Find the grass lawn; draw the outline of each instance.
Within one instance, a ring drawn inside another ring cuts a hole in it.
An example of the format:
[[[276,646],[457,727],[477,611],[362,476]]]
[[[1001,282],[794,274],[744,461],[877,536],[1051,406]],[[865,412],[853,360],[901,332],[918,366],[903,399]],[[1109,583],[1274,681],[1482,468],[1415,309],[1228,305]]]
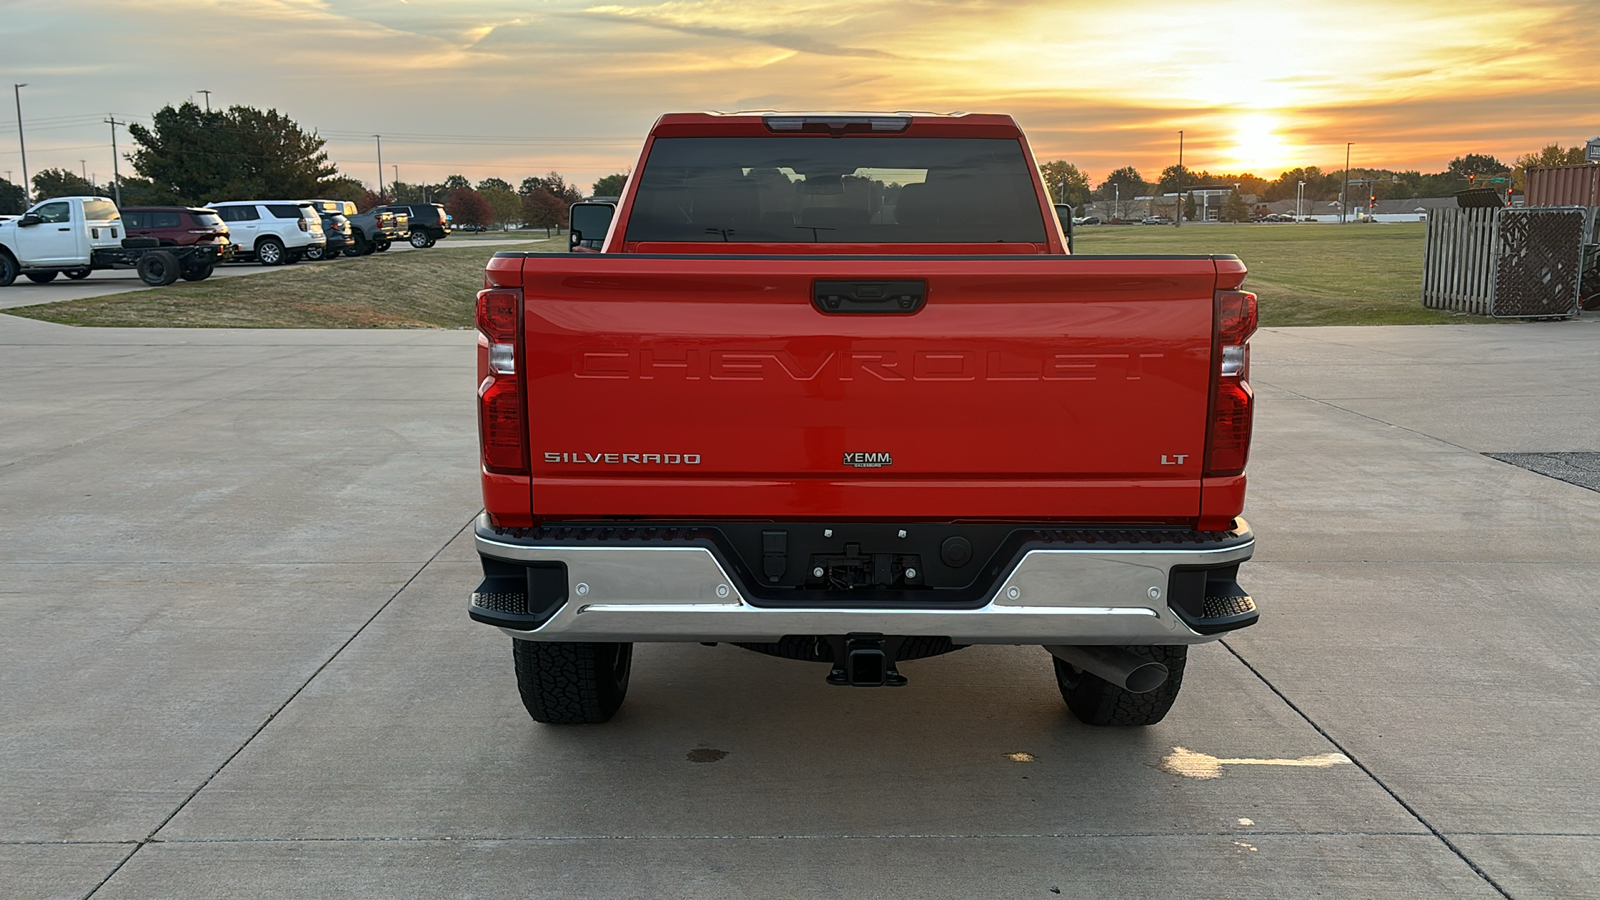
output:
[[[487,257],[497,249],[564,250],[565,239],[478,247],[470,236],[458,236],[429,249],[294,266],[276,272],[195,283],[91,299],[15,308],[9,314],[74,325],[113,326],[332,328],[349,327],[471,327],[473,302]],[[1146,226],[1093,226],[1079,230],[1075,244],[1080,253],[1105,255],[1227,253],[1237,254],[1251,270],[1246,286],[1259,295],[1262,325],[1424,324],[1492,321],[1423,309],[1419,301],[1424,239],[1423,223],[1338,226],[1317,224]]]
[[[1262,326],[1426,324],[1493,321],[1426,309],[1420,303],[1425,223],[1383,224],[1296,224],[1149,226],[1090,226],[1077,231],[1074,249],[1083,254],[1158,254],[1233,253],[1251,270],[1245,286],[1258,294]]]
[[[476,245],[474,239],[448,239],[429,249],[387,253],[315,263],[302,263],[274,271],[188,283],[96,298],[13,308],[7,314],[71,325],[169,327],[344,328],[472,327],[475,293],[481,288],[485,262],[497,250],[564,251],[565,236],[550,240],[527,243]]]

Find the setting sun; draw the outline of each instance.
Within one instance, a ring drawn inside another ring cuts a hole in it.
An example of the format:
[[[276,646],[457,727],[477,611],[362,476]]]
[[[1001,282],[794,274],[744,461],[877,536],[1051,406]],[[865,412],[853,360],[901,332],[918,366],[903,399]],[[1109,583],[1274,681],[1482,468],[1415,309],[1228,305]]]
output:
[[[1259,174],[1278,171],[1289,166],[1294,149],[1280,133],[1282,125],[1277,117],[1266,114],[1249,114],[1238,118],[1230,145],[1224,146],[1220,155],[1226,169],[1237,172]]]

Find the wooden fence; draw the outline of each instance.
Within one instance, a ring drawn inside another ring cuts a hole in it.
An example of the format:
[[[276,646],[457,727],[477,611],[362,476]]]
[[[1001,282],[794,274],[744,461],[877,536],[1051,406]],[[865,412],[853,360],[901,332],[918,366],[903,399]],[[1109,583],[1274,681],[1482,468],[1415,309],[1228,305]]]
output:
[[[1499,234],[1497,224],[1499,208],[1441,208],[1428,211],[1422,294],[1424,307],[1480,315],[1490,315],[1493,309]]]

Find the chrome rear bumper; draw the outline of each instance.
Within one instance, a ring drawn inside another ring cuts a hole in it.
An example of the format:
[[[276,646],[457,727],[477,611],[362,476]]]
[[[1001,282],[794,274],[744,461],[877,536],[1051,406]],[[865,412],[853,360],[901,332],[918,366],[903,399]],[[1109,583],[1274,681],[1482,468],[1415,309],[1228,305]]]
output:
[[[755,601],[710,546],[560,545],[496,535],[483,516],[479,519],[476,546],[485,559],[523,565],[560,563],[566,567],[566,601],[536,628],[505,627],[488,595],[474,594],[473,616],[523,640],[630,642],[675,641],[770,642],[786,635],[865,633],[946,636],[956,643],[1097,644],[1188,644],[1215,640],[1220,634],[1201,634],[1168,606],[1173,567],[1227,567],[1250,558],[1254,539],[1241,518],[1225,540],[1188,544],[1167,541],[1028,550],[994,580],[980,607],[948,608],[902,606],[801,608]]]

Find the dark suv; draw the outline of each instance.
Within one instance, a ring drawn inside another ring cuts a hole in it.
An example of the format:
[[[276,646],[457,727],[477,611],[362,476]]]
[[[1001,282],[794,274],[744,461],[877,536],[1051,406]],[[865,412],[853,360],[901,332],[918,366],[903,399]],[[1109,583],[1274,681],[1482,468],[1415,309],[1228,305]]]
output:
[[[409,241],[412,246],[419,249],[432,246],[437,240],[447,237],[451,231],[450,217],[441,204],[431,203],[415,203],[411,204],[392,204],[379,208],[397,213],[404,212],[409,213],[410,220],[409,231]]]
[[[229,245],[229,228],[214,211],[201,208],[175,207],[127,207],[120,210],[127,238],[155,238],[161,246],[191,246],[203,244]]]

